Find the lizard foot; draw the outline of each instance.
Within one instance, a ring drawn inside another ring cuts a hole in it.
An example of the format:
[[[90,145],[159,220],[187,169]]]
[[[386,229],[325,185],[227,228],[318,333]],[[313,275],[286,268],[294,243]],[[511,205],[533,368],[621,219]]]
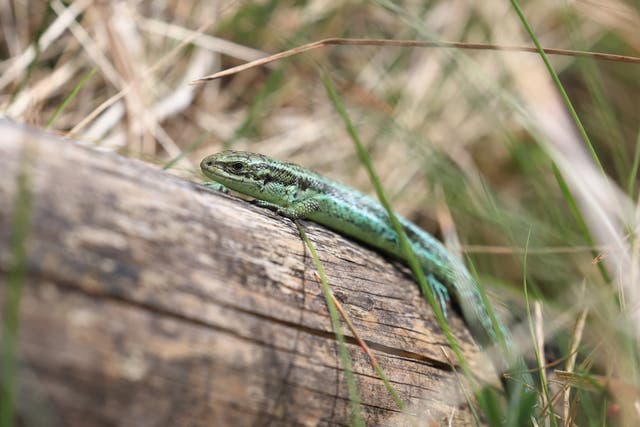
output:
[[[433,274],[429,274],[427,277],[430,286],[440,306],[445,318],[447,318],[447,303],[451,300],[446,286],[439,281]]]
[[[216,191],[220,191],[226,194],[228,194],[229,190],[228,188],[221,184],[216,182],[203,182],[201,185],[212,190]]]

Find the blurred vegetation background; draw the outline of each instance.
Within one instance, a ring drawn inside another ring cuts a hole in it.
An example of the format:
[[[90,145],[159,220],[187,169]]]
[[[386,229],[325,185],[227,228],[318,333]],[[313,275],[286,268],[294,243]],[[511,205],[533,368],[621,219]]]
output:
[[[160,165],[171,163],[170,172],[199,181],[199,159],[224,148],[247,149],[304,165],[371,194],[371,184],[321,83],[321,70],[333,77],[397,211],[456,248],[457,241],[487,286],[501,301],[521,301],[523,278],[542,306],[538,325],[549,338],[550,359],[565,357],[578,318],[588,316],[577,364],[592,373],[622,379],[636,391],[628,409],[637,401],[637,329],[638,247],[636,242],[638,202],[637,168],[640,151],[640,65],[553,55],[550,59],[593,144],[593,154],[578,131],[538,54],[460,49],[332,46],[204,84],[189,85],[192,80],[263,56],[327,37],[347,37],[482,42],[503,45],[533,45],[510,2],[502,1],[405,1],[335,2],[318,0],[281,2],[273,0],[251,2],[186,0],[177,1],[1,0],[0,5],[0,111],[9,118]],[[543,46],[640,56],[640,3],[636,0],[535,0],[521,3],[526,17]],[[634,409],[618,411],[606,402],[613,391],[605,387],[594,395],[582,395],[579,414],[626,424]],[[526,271],[522,268],[528,238]]]

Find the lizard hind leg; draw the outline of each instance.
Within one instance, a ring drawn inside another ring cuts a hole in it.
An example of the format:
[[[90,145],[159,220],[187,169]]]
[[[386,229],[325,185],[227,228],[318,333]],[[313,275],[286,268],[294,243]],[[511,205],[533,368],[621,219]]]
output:
[[[435,277],[432,273],[428,273],[426,277],[429,285],[435,297],[441,308],[443,314],[447,319],[447,304],[450,300],[449,293],[446,286]]]

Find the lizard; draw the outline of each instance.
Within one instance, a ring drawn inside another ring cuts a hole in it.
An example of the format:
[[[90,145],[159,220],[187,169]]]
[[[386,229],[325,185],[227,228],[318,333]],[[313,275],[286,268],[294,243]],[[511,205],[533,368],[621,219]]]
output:
[[[373,198],[357,190],[293,163],[276,160],[261,154],[244,151],[227,150],[205,157],[199,164],[204,175],[222,186],[216,189],[229,189],[254,198],[257,205],[273,210],[278,214],[293,220],[306,219],[315,222],[370,246],[395,258],[403,260],[404,256],[397,234],[391,225],[387,211]],[[499,344],[499,336],[483,301],[478,285],[462,261],[451,253],[440,241],[410,221],[397,216],[421,265],[430,286],[445,314],[447,303],[453,295],[472,334],[483,345]],[[517,366],[521,370],[525,365],[521,358],[514,353],[512,339],[506,328],[499,321],[496,326],[505,343],[504,347],[509,354],[503,356],[501,370]],[[531,375],[523,374],[519,376],[525,384],[532,385]]]

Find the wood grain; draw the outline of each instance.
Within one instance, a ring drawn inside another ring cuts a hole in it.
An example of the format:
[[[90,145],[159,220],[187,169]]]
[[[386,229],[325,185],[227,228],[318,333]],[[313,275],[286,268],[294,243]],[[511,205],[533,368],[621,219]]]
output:
[[[240,426],[347,425],[349,421],[349,399],[324,300],[312,262],[292,222],[238,199],[206,189],[142,162],[0,121],[0,280],[4,291],[10,255],[8,245],[20,158],[28,152],[34,207],[28,242],[28,276],[21,305],[19,410],[23,420],[39,419],[48,425],[95,426],[236,425]],[[333,290],[397,390],[422,425],[468,425],[474,423],[460,390],[461,382],[444,355],[448,345],[406,268],[315,224],[303,224],[317,248]],[[408,425],[361,351],[347,331],[351,358],[362,397],[363,413],[368,425]],[[477,350],[458,315],[450,309],[450,321],[468,359],[479,361]]]

